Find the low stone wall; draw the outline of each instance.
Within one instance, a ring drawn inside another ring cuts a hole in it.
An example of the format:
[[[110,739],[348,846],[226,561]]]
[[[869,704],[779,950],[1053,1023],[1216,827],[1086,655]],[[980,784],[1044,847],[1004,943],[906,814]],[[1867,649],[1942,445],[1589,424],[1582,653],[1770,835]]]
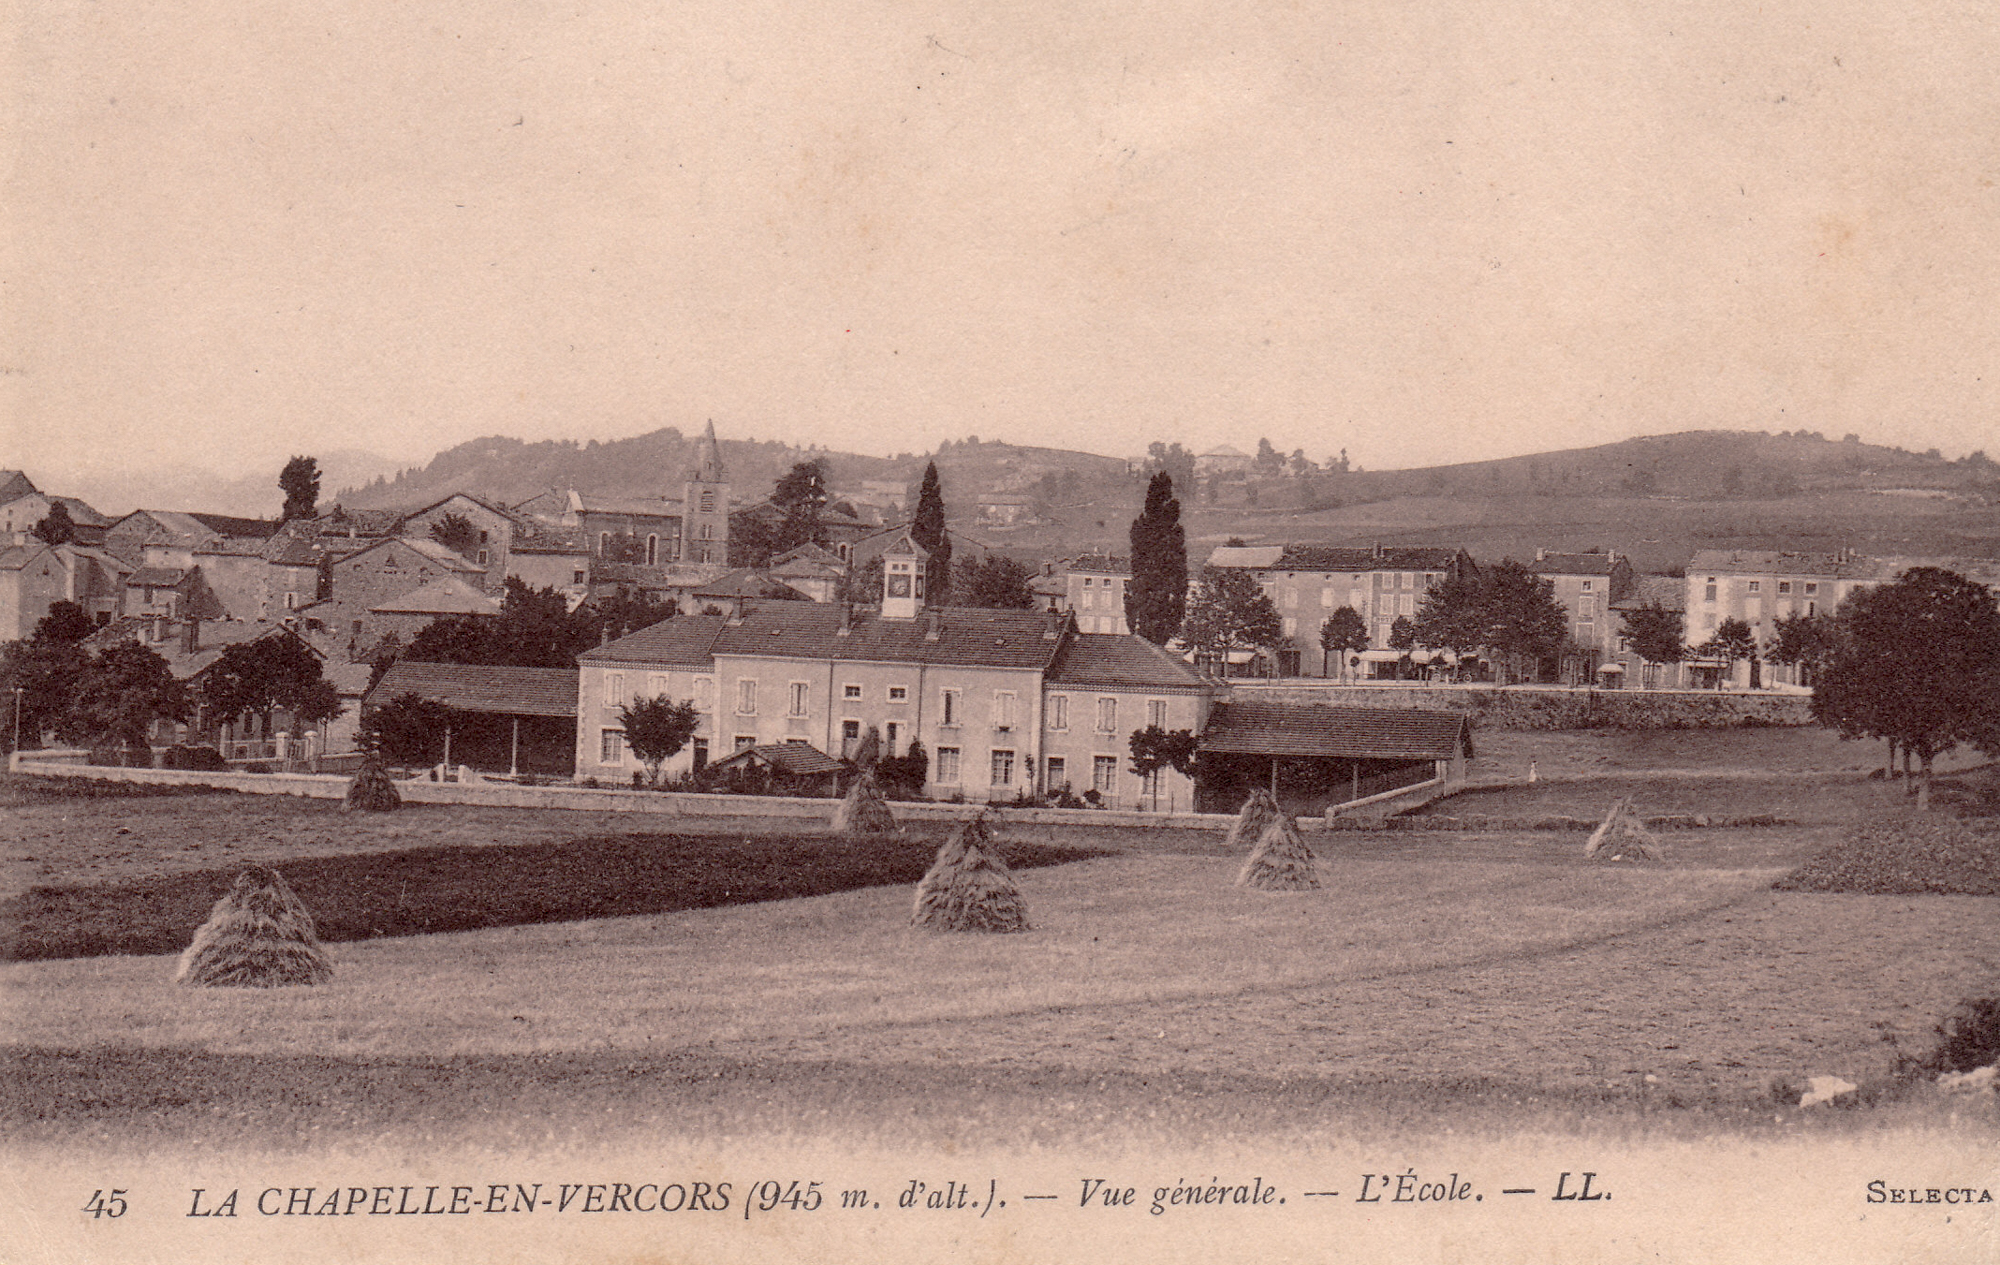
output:
[[[1758,726],[1793,727],[1812,724],[1809,696],[1776,692],[1603,690],[1407,684],[1361,685],[1232,682],[1232,691],[1239,696],[1293,704],[1446,710],[1468,712],[1480,728],[1509,730],[1648,729],[1707,729]]]
[[[705,794],[575,786],[530,786],[510,783],[440,782],[419,779],[394,783],[404,802],[415,804],[462,804],[495,807],[643,813],[708,822],[730,821],[754,830],[760,823],[830,825],[837,800]],[[72,753],[68,762],[33,751],[9,762],[12,772],[141,784],[217,788],[252,794],[281,794],[334,801],[343,798],[350,779],[336,775],[186,771],[86,765]],[[1110,810],[1001,807],[988,820],[1001,837],[1064,842],[1079,831],[1148,831],[1177,836],[1222,835],[1234,820],[1234,814],[1156,813]],[[1443,783],[1429,782],[1352,806],[1340,829],[1366,828],[1353,825],[1417,806],[1445,790]],[[902,821],[949,823],[969,820],[988,805],[896,800],[891,809]],[[1307,816],[1298,820],[1305,830],[1326,825],[1327,819]]]

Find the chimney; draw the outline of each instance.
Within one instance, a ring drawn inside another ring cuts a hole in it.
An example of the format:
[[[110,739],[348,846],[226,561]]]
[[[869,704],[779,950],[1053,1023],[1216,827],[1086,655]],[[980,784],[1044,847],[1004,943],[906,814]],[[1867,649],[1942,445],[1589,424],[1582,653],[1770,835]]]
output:
[[[1384,546],[1380,541],[1374,543],[1373,548],[1373,555],[1376,560],[1380,560],[1384,555]]]
[[[1052,609],[1047,613],[1042,634],[1043,641],[1054,641],[1059,639],[1062,633],[1065,622],[1062,616]]]
[[[853,622],[853,603],[844,601],[841,605],[841,619],[835,635],[842,637],[847,637],[851,635]]]
[[[199,628],[199,618],[191,618],[187,620],[184,643],[185,653],[192,654],[200,649]]]
[[[1542,547],[1536,549],[1535,560],[1538,564],[1546,560],[1546,550]]]
[[[929,642],[935,642],[941,639],[941,613],[933,607],[928,613],[925,640]]]
[[[611,629],[607,626],[600,630],[600,646],[608,645],[611,639]]]

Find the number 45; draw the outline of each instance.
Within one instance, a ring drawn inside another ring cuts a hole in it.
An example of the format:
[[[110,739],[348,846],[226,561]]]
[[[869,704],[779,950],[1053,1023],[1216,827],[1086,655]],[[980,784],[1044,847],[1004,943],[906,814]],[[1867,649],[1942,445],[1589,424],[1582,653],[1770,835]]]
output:
[[[93,1219],[104,1217],[117,1218],[123,1216],[127,1209],[127,1205],[123,1196],[127,1193],[125,1189],[115,1189],[109,1192],[109,1198],[102,1189],[95,1191],[90,1200],[84,1205],[83,1210],[91,1214]]]

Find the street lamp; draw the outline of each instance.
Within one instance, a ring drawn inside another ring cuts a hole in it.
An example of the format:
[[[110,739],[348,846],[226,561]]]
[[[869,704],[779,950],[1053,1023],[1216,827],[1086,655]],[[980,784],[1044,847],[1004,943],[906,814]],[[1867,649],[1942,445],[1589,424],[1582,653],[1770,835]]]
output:
[[[15,705],[14,711],[13,744],[10,751],[16,753],[20,750],[20,732],[22,701],[25,691],[25,687],[15,686],[13,690]]]

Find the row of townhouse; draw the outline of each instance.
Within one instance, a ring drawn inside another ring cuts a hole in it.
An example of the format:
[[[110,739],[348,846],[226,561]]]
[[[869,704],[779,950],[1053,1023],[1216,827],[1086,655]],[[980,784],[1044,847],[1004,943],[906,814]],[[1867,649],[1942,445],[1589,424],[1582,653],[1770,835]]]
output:
[[[885,556],[891,582],[880,612],[830,603],[753,602],[732,616],[682,616],[592,650],[579,658],[576,774],[622,782],[638,767],[624,740],[620,707],[638,697],[693,698],[702,717],[695,738],[663,771],[671,776],[690,772],[746,748],[798,743],[844,758],[871,726],[880,734],[886,755],[901,755],[919,741],[929,757],[928,795],[994,801],[1061,790],[1094,791],[1109,804],[1191,806],[1193,783],[1168,769],[1143,779],[1130,771],[1130,734],[1149,725],[1200,732],[1214,696],[1214,685],[1159,648],[1130,635],[1082,633],[1065,613],[922,606],[922,586],[895,583],[906,566],[922,579],[923,552],[906,538]]]
[[[1378,665],[1393,665],[1401,653],[1389,649],[1393,627],[1398,618],[1414,618],[1430,589],[1453,577],[1478,571],[1475,563],[1462,549],[1388,547],[1352,548],[1297,544],[1279,546],[1219,547],[1209,555],[1208,566],[1249,570],[1278,611],[1284,640],[1276,649],[1278,674],[1286,676],[1341,676],[1347,667],[1321,649],[1320,628],[1336,609],[1350,606],[1360,614],[1370,634],[1370,647],[1358,655],[1364,675],[1373,673]]]

